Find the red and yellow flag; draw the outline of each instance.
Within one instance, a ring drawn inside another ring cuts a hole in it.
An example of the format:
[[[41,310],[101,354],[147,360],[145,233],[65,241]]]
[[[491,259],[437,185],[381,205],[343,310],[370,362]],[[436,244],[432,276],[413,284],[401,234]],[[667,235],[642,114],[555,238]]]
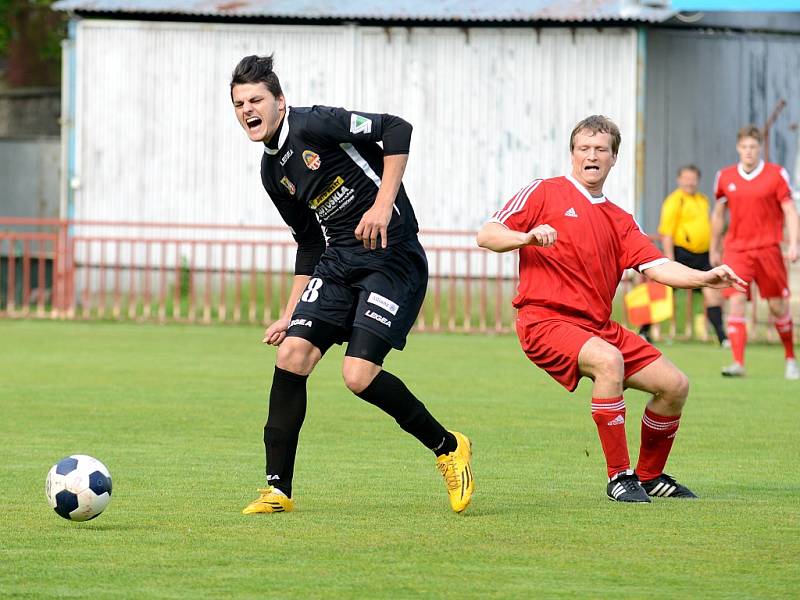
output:
[[[629,324],[637,326],[652,323],[656,323],[670,319],[673,314],[673,288],[654,282],[648,282],[636,286],[624,296],[624,300]]]

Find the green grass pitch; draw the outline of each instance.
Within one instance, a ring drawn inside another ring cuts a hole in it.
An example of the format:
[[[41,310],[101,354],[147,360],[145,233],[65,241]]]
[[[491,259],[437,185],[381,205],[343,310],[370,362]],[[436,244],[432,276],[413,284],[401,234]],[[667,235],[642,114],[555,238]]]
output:
[[[347,392],[340,379],[341,348],[333,348],[309,381],[310,404],[298,454],[294,514],[242,516],[239,510],[254,497],[263,476],[262,429],[275,350],[260,345],[260,328],[0,321],[0,415],[2,515],[0,530],[0,598],[206,598],[796,598],[800,587],[800,416],[800,384],[783,380],[780,347],[750,347],[747,380],[724,380],[717,374],[730,355],[710,345],[663,345],[662,350],[689,375],[693,386],[668,470],[702,496],[698,502],[658,500],[649,505],[624,506],[606,501],[604,465],[590,411],[588,381],[571,396],[525,360],[514,337],[413,335],[405,352],[391,354],[385,367],[403,378],[444,424],[473,438],[477,492],[466,515],[451,514],[432,455],[396,427],[392,420]],[[90,453],[106,463],[114,479],[114,495],[105,515],[84,524],[66,522],[49,509],[44,498],[44,476],[55,461],[71,453]],[[644,394],[628,392],[629,444],[635,459]]]

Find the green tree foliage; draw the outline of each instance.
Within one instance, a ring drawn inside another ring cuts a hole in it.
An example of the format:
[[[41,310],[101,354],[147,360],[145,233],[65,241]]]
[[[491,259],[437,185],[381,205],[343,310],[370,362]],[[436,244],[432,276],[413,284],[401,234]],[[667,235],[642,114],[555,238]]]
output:
[[[64,14],[51,9],[54,0],[0,0],[0,57],[6,60],[6,80],[10,86],[58,85],[60,78],[61,49],[60,44],[66,33],[66,18]]]

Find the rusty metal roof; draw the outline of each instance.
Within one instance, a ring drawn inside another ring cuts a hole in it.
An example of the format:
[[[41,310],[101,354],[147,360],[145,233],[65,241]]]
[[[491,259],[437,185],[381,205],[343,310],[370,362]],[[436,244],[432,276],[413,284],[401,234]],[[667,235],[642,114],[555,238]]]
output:
[[[60,0],[53,5],[56,10],[96,13],[147,13],[169,15],[187,15],[211,17],[356,20],[466,22],[601,22],[605,21],[658,22],[666,21],[675,14],[667,0],[384,0],[235,0]]]

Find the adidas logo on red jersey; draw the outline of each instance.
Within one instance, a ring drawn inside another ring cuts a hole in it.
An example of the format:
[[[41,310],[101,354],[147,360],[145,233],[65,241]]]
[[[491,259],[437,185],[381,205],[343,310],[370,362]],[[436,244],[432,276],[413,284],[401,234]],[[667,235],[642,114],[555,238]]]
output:
[[[574,208],[570,207],[564,214],[565,216],[577,218],[578,216]]]

